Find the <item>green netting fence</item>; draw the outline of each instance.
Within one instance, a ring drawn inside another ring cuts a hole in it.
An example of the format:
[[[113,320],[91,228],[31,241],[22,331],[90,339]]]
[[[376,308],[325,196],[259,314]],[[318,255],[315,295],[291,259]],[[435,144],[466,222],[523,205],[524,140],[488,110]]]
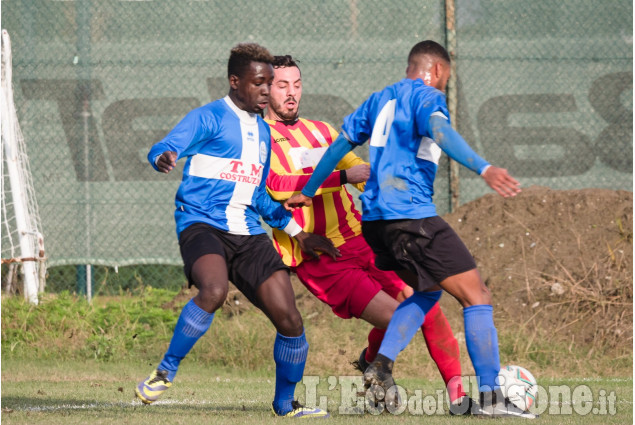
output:
[[[633,128],[633,2],[625,0],[573,0],[559,3],[549,0],[442,0],[202,1],[68,1],[16,0],[2,2],[2,28],[8,30],[12,40],[15,101],[26,143],[43,228],[49,267],[48,290],[73,289],[84,277],[81,265],[91,264],[98,291],[129,289],[140,283],[153,286],[180,285],[184,282],[173,222],[173,198],[180,179],[179,169],[167,176],[155,172],[144,159],[150,146],[163,137],[188,111],[227,94],[226,61],[231,47],[242,41],[259,42],[275,54],[291,54],[300,61],[304,83],[301,115],[340,126],[343,118],[375,90],[404,77],[408,50],[417,42],[429,38],[445,44],[454,56],[457,73],[447,100],[454,106],[454,124],[477,151],[491,162],[506,168],[525,185],[544,185],[555,189],[600,188],[632,190]],[[481,179],[465,169],[458,172],[458,190],[451,194],[449,161],[442,160],[435,190],[440,213],[451,210],[453,196],[462,204],[490,192]]]

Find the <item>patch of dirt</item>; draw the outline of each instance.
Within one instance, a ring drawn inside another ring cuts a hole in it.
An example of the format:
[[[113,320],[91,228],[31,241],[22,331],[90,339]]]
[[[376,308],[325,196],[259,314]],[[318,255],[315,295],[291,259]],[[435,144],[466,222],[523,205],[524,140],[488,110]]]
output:
[[[598,189],[570,190],[563,191],[533,186],[509,200],[492,193],[462,206],[456,211],[444,217],[462,238],[476,259],[481,275],[493,294],[497,327],[522,327],[531,334],[532,329],[542,329],[554,341],[564,341],[571,345],[588,345],[591,350],[625,347],[632,353],[633,319],[633,192]],[[542,336],[539,331],[533,336]]]

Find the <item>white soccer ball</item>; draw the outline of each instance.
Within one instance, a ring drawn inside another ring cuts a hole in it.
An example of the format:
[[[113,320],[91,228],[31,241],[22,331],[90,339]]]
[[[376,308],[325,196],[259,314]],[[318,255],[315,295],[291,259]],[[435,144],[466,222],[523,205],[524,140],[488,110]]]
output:
[[[520,409],[525,410],[529,410],[534,403],[538,389],[537,382],[533,375],[526,369],[520,366],[512,365],[501,367],[498,378],[503,395],[508,398],[510,402]]]

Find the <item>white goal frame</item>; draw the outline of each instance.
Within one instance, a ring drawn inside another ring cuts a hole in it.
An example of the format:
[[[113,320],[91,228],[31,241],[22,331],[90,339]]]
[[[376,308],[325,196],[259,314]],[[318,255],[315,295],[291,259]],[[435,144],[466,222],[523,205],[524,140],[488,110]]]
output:
[[[2,174],[2,204],[3,220],[1,232],[9,232],[8,238],[3,237],[3,241],[9,241],[10,247],[2,247],[3,255],[2,264],[9,264],[8,280],[12,279],[15,265],[21,264],[25,298],[31,303],[38,304],[38,292],[44,291],[46,271],[46,260],[40,219],[34,193],[28,159],[14,104],[12,77],[12,57],[9,33],[3,29],[1,34],[2,48],[2,79],[0,101],[2,147],[0,151]],[[13,243],[11,233],[16,233],[19,240],[19,251]],[[5,187],[5,171],[7,172],[9,188]],[[10,252],[9,258],[4,258],[6,252]],[[15,216],[7,217],[12,212]]]

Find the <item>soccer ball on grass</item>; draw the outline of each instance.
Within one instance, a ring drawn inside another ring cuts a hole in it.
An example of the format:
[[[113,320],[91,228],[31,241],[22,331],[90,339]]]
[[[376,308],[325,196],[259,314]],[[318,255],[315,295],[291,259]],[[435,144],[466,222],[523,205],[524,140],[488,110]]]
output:
[[[500,387],[503,394],[512,403],[517,407],[525,411],[529,409],[535,402],[536,395],[538,390],[537,382],[533,375],[526,369],[520,366],[512,365],[501,367],[498,377]]]

